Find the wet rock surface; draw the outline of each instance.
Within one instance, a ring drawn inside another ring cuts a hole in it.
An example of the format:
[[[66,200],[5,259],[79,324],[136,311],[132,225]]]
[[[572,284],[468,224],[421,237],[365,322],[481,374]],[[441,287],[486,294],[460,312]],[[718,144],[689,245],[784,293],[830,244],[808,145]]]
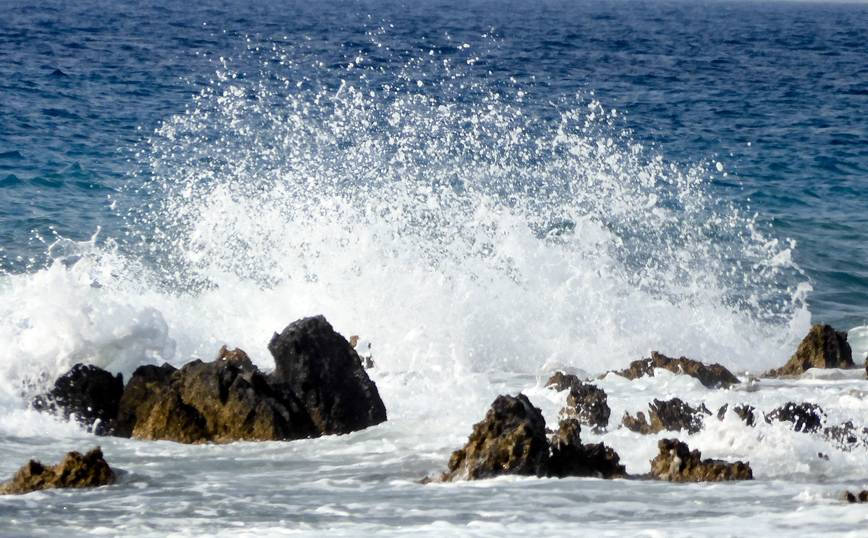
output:
[[[612,371],[616,374],[632,380],[645,376],[654,377],[654,369],[658,368],[665,369],[677,374],[683,374],[691,376],[697,379],[707,388],[729,388],[733,385],[740,383],[737,377],[724,367],[716,363],[709,365],[684,357],[677,358],[671,358],[653,351],[650,358],[633,361],[627,369],[620,371]]]
[[[676,439],[663,439],[658,442],[659,454],[651,461],[651,476],[658,479],[674,482],[699,482],[741,480],[753,479],[753,475],[749,463],[738,461],[731,463],[720,460],[706,459],[702,461],[700,451],[696,450],[691,451],[688,445]]]
[[[847,333],[837,331],[829,325],[818,325],[813,326],[801,343],[795,353],[783,367],[767,371],[762,377],[776,377],[799,376],[811,368],[836,368],[847,369],[855,367],[852,357],[852,351],[847,339]]]
[[[820,406],[816,404],[805,402],[798,404],[792,402],[788,402],[783,406],[775,409],[764,417],[766,422],[779,421],[791,422],[794,431],[798,432],[813,433],[819,431],[823,423],[823,418],[825,414]]]
[[[100,447],[96,447],[89,452],[83,455],[77,452],[69,452],[59,464],[52,466],[46,466],[35,460],[31,461],[19,470],[11,481],[0,486],[0,495],[17,494],[22,494],[40,490],[58,488],[76,488],[95,487],[112,484],[115,479],[115,474],[105,461]]]
[[[755,426],[756,420],[755,407],[748,405],[737,405],[732,409],[740,419],[748,426]],[[723,420],[730,404],[724,404],[718,411],[717,416],[718,420]]]
[[[826,440],[841,451],[848,452],[859,447],[868,447],[868,428],[859,428],[854,425],[852,421],[847,421],[841,425],[828,427],[824,428],[823,435]]]
[[[299,398],[321,434],[341,434],[359,430],[386,421],[386,410],[375,385],[370,379],[364,369],[360,358],[350,343],[335,331],[322,315],[298,320],[289,326],[280,334],[275,334],[268,346],[275,359],[276,369],[268,378],[273,385],[286,387]]]
[[[568,390],[566,405],[563,411],[564,416],[578,418],[580,423],[593,428],[595,432],[601,432],[607,428],[611,412],[607,402],[607,395],[602,389],[592,384],[582,382],[575,375],[558,372],[546,382],[546,387],[551,387],[558,391]]]
[[[664,401],[656,399],[649,405],[650,410],[649,414],[650,424],[643,412],[638,412],[635,418],[628,413],[624,415],[622,422],[623,426],[635,432],[644,434],[657,433],[661,431],[686,431],[691,434],[696,433],[702,429],[703,423],[703,418],[712,414],[703,404],[696,408],[690,406],[678,398],[674,398]]]
[[[109,434],[151,440],[163,439],[183,443],[283,440],[347,433],[386,421],[385,407],[374,384],[367,375],[358,356],[347,341],[337,334],[321,315],[293,323],[271,341],[269,348],[274,353],[277,369],[268,376],[255,366],[244,351],[223,346],[213,362],[193,361],[178,369],[168,364],[142,366],[136,370],[124,389],[121,379],[95,367],[78,365],[58,380],[58,386],[72,385],[78,392],[67,391],[58,396],[53,393],[33,405],[46,409],[49,402],[63,402],[66,409],[100,409],[99,419]],[[113,407],[101,405],[110,380]]]
[[[617,478],[626,476],[626,468],[620,464],[620,458],[616,452],[602,443],[582,445],[580,436],[581,426],[578,420],[573,417],[560,421],[559,429],[551,443],[551,456],[549,460],[548,476],[562,478],[570,476],[581,477]]]
[[[543,477],[548,473],[549,445],[546,435],[545,421],[539,409],[533,406],[524,394],[516,396],[498,396],[483,420],[475,425],[466,445],[452,454],[448,466],[449,471],[440,476],[439,481],[470,480],[489,478],[507,474]]]
[[[868,490],[863,490],[856,494],[851,493],[853,492],[847,491],[845,493],[845,500],[851,503],[863,503],[868,502]]]
[[[117,414],[124,387],[121,374],[114,375],[94,365],[75,364],[66,374],[57,379],[52,389],[47,393],[36,397],[32,403],[34,408],[41,411],[53,412],[66,419],[74,416],[75,420],[94,433],[104,435],[113,433],[113,422]]]

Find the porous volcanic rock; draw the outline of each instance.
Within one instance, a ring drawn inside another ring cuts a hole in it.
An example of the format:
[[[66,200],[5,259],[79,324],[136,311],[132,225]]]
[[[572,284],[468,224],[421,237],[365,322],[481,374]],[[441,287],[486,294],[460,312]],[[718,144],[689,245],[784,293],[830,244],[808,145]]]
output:
[[[278,387],[285,386],[299,398],[321,434],[343,434],[363,429],[386,421],[386,410],[375,385],[368,376],[358,355],[349,342],[334,330],[322,315],[299,320],[286,327],[281,334],[275,334],[268,346],[275,360],[276,368],[269,378],[271,384]]]
[[[662,439],[658,443],[659,454],[651,461],[651,477],[674,482],[702,482],[752,479],[753,475],[749,463],[738,461],[731,463],[720,460],[706,459],[702,461],[700,451],[696,450],[691,451],[687,444],[675,439]]]
[[[561,411],[566,417],[577,417],[580,423],[593,428],[595,432],[601,432],[607,428],[611,412],[607,402],[607,396],[604,390],[592,384],[584,383],[574,375],[557,372],[546,382],[546,387],[551,387],[558,391],[569,390],[566,402],[567,406]]]
[[[798,376],[811,368],[834,368],[847,369],[855,367],[852,357],[852,351],[847,339],[847,333],[837,331],[829,325],[818,325],[813,326],[801,343],[795,353],[783,367],[767,371],[762,377],[775,377]]]
[[[122,374],[115,376],[99,367],[80,363],[75,365],[66,373],[57,379],[52,389],[46,394],[37,396],[31,403],[36,410],[54,412],[68,420],[72,416],[90,431],[99,435],[112,434],[112,423],[118,412],[119,404],[124,388]]]
[[[695,409],[678,398],[673,398],[665,401],[656,399],[649,405],[650,411],[650,424],[646,421],[644,412],[638,412],[636,419],[626,412],[621,423],[632,431],[644,434],[655,433],[665,430],[672,431],[679,431],[684,430],[692,434],[702,430],[703,416],[712,415],[703,403]]]
[[[466,445],[452,454],[448,466],[448,471],[440,476],[439,481],[471,480],[489,478],[507,474],[543,477],[547,474],[550,454],[544,419],[539,409],[533,406],[524,394],[515,397],[502,395],[497,397],[483,420],[475,425]]]
[[[765,416],[766,422],[770,423],[774,420],[792,422],[794,431],[799,432],[811,433],[819,431],[822,426],[825,413],[819,405],[806,402],[799,404],[788,402],[783,406],[775,409],[770,413]]]
[[[671,358],[656,352],[651,352],[651,357],[631,362],[630,367],[624,370],[611,372],[632,380],[645,376],[654,377],[654,369],[659,368],[665,369],[677,374],[685,374],[697,378],[706,388],[728,388],[740,382],[737,377],[724,367],[718,364],[706,365],[700,362],[685,357]]]
[[[32,460],[18,471],[10,482],[0,486],[0,495],[28,493],[34,491],[55,488],[74,488],[95,487],[112,484],[115,479],[115,475],[104,459],[101,448],[97,446],[85,455],[75,452],[68,453],[60,464],[52,466],[44,466],[40,462]]]
[[[611,448],[606,446],[602,443],[582,445],[580,437],[581,426],[577,418],[568,418],[559,422],[559,429],[551,443],[551,453],[548,472],[549,476],[561,478],[570,476],[581,477],[618,478],[626,476],[626,471],[624,466],[620,464],[620,456]]]

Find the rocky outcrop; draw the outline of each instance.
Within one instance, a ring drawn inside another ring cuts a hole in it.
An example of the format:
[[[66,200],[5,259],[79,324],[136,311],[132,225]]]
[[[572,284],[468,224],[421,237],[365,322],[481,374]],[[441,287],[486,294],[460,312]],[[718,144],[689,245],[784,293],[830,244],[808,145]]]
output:
[[[700,451],[696,450],[691,451],[688,445],[676,439],[662,439],[658,443],[659,454],[651,461],[651,477],[674,482],[704,482],[753,479],[753,475],[749,463],[738,461],[730,463],[720,460],[706,459],[702,461]]]
[[[621,422],[624,426],[632,431],[644,434],[657,433],[661,431],[686,431],[691,434],[696,433],[702,429],[703,417],[712,414],[702,403],[698,408],[694,408],[677,398],[664,401],[655,399],[649,406],[650,410],[650,424],[646,419],[645,414],[640,411],[635,418],[626,412]]]
[[[374,384],[367,375],[358,356],[347,341],[337,334],[321,315],[293,323],[273,338],[269,346],[275,356],[277,368],[270,376],[261,372],[243,350],[223,347],[213,362],[193,361],[178,369],[168,364],[142,366],[136,370],[124,389],[121,379],[95,367],[78,365],[57,381],[64,391],[55,395],[56,389],[33,404],[46,409],[49,404],[66,409],[97,411],[106,431],[119,436],[153,440],[159,439],[187,443],[276,440],[289,440],[322,435],[349,433],[387,420],[385,407]],[[117,382],[112,387],[113,408],[102,404],[100,398],[108,398],[107,379]]]
[[[799,376],[811,368],[832,368],[849,369],[855,366],[852,357],[852,351],[847,339],[847,333],[837,331],[829,325],[814,325],[799,346],[796,352],[783,367],[767,371],[763,377],[778,377]]]
[[[632,380],[645,376],[653,377],[655,368],[665,369],[677,374],[683,374],[691,376],[699,380],[707,388],[728,388],[740,382],[737,377],[724,367],[718,364],[706,365],[700,362],[684,357],[676,359],[668,357],[653,351],[650,358],[633,361],[628,369],[611,372]]]
[[[799,432],[811,433],[819,431],[823,423],[823,417],[825,414],[819,405],[806,402],[799,404],[788,402],[784,406],[777,408],[765,416],[766,422],[779,421],[792,422],[794,431]]]
[[[863,503],[868,502],[868,490],[863,490],[856,495],[849,491],[845,491],[845,500],[851,503]]]
[[[299,320],[290,325],[280,334],[275,334],[268,346],[275,359],[276,368],[269,378],[271,384],[280,387],[286,387],[299,398],[321,434],[342,434],[366,428],[386,421],[386,410],[375,385],[368,376],[358,355],[349,342],[336,332],[322,315]]]
[[[124,388],[122,374],[114,375],[94,365],[75,364],[71,370],[56,380],[52,389],[47,393],[36,397],[31,404],[36,410],[52,412],[66,419],[72,418],[96,434],[111,434],[113,430],[111,425],[117,415],[120,401]]]
[[[551,455],[549,459],[549,466],[548,475],[560,478],[571,476],[580,477],[618,478],[626,476],[626,471],[624,466],[620,464],[620,458],[616,452],[602,443],[594,444],[582,444],[580,437],[581,427],[579,421],[575,418],[569,418],[560,422],[559,429],[551,443]]]
[[[756,423],[755,407],[746,404],[744,405],[738,405],[733,408],[733,410],[746,425],[753,427]],[[723,420],[730,404],[724,404],[718,411],[717,416],[718,420]]]
[[[595,432],[601,432],[607,428],[611,412],[605,391],[594,385],[581,382],[575,375],[558,372],[546,382],[546,387],[551,387],[558,391],[569,390],[565,407],[562,412],[567,417],[576,417],[580,423],[593,428]]]
[[[868,446],[868,428],[857,428],[852,421],[848,421],[840,425],[823,428],[823,437],[831,444],[843,451],[848,452],[858,447],[864,447]]]
[[[448,466],[449,471],[440,476],[440,481],[470,480],[489,478],[507,474],[543,477],[547,474],[550,454],[546,431],[545,421],[539,409],[533,406],[524,394],[516,396],[498,396],[483,420],[475,425],[466,446],[452,454]]]
[[[115,479],[115,475],[104,459],[100,447],[96,447],[85,455],[75,452],[68,453],[60,464],[52,466],[44,466],[40,462],[33,460],[19,470],[11,481],[0,486],[0,494],[21,494],[39,490],[55,488],[73,488],[94,487],[112,484]]]

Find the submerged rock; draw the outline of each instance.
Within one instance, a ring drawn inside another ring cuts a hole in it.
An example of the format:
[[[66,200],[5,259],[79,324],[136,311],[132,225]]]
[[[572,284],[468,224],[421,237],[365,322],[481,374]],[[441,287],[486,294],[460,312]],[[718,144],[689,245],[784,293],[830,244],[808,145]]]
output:
[[[549,461],[548,475],[560,478],[571,476],[580,477],[618,478],[626,476],[626,471],[624,466],[620,464],[620,456],[611,448],[606,446],[602,443],[582,445],[580,437],[581,427],[579,421],[574,418],[569,418],[560,422],[559,429],[551,443],[551,455]]]
[[[439,481],[471,480],[489,478],[507,474],[543,477],[548,473],[549,445],[546,435],[545,422],[540,410],[532,405],[526,395],[520,394],[516,397],[498,396],[483,420],[475,425],[466,445],[452,454],[448,466],[449,470],[440,476]]]
[[[845,500],[851,503],[863,503],[868,502],[868,490],[863,490],[857,494],[859,495],[855,495],[849,491],[845,491]]]
[[[698,482],[740,480],[752,479],[753,475],[749,463],[738,461],[731,463],[720,460],[706,459],[702,461],[700,451],[696,450],[691,451],[687,444],[675,439],[662,439],[658,443],[659,454],[651,462],[651,477],[674,482]]]
[[[77,364],[68,372],[57,379],[53,387],[48,393],[36,397],[31,404],[37,410],[57,413],[67,420],[71,417],[94,433],[101,435],[111,434],[113,430],[112,423],[117,415],[120,401],[124,389],[122,374],[114,375],[96,366]]]
[[[868,428],[863,427],[859,429],[854,425],[852,421],[848,421],[838,426],[827,427],[823,431],[823,435],[827,441],[843,451],[848,452],[860,446],[868,446]]]
[[[611,372],[632,380],[645,376],[654,377],[654,368],[662,368],[677,374],[685,374],[697,378],[706,388],[728,388],[740,382],[737,377],[724,367],[718,364],[706,365],[700,362],[684,357],[676,359],[668,357],[653,351],[650,358],[633,361],[628,369]]]
[[[546,387],[551,387],[558,391],[570,390],[567,396],[567,407],[563,409],[563,414],[568,417],[572,416],[577,418],[583,424],[593,428],[597,433],[607,428],[611,412],[607,402],[607,395],[602,389],[592,384],[583,383],[575,375],[558,372],[546,382]]]
[[[115,479],[114,473],[104,459],[100,447],[96,447],[85,455],[75,452],[68,453],[60,464],[52,466],[44,466],[40,462],[32,460],[18,471],[11,481],[0,486],[0,495],[13,494],[21,494],[39,490],[57,488],[72,488],[95,487],[112,484]]]
[[[287,387],[298,397],[309,414],[313,422],[322,434],[342,434],[363,429],[387,421],[386,410],[375,385],[368,376],[358,355],[349,342],[336,332],[322,315],[299,320],[286,327],[281,334],[275,334],[268,347],[275,359],[276,369],[269,377],[271,385]]]
[[[684,430],[691,434],[696,433],[702,429],[704,416],[712,414],[702,403],[698,408],[694,408],[677,398],[664,401],[655,399],[650,405],[650,424],[646,421],[645,414],[640,411],[634,419],[628,412],[623,416],[622,423],[626,428],[642,434],[657,433],[664,430],[671,431],[679,431]]]
[[[774,420],[792,422],[794,431],[809,433],[817,432],[822,426],[823,419],[822,418],[825,414],[820,406],[816,404],[805,402],[798,405],[792,402],[788,402],[784,406],[777,408],[767,415],[765,417],[766,422],[770,423]]]
[[[811,368],[836,368],[847,369],[855,367],[852,358],[852,351],[847,339],[847,333],[836,331],[830,325],[813,325],[795,353],[783,367],[767,371],[763,376],[772,377],[799,376]]]
[[[744,404],[746,405],[739,405],[734,407],[733,410],[746,425],[752,427],[756,424],[755,408],[752,406]],[[718,420],[723,420],[730,404],[724,404],[718,411],[717,416]]]

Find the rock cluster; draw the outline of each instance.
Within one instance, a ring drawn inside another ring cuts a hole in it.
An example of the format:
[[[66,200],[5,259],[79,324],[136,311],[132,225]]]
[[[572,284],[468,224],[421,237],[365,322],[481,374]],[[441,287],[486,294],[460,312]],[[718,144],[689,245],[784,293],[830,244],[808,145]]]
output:
[[[590,427],[597,433],[602,432],[607,428],[611,412],[607,402],[607,395],[602,389],[592,384],[584,383],[575,375],[556,372],[547,382],[545,386],[554,388],[558,392],[569,390],[564,413],[566,417],[576,417],[580,423]]]
[[[77,452],[71,452],[67,454],[60,464],[52,466],[45,466],[38,461],[32,460],[18,471],[10,482],[0,486],[0,495],[28,493],[39,490],[57,488],[73,488],[94,487],[112,484],[115,479],[115,474],[105,461],[100,447],[96,447],[89,452],[83,455]]]
[[[746,405],[738,405],[733,408],[733,410],[746,425],[753,427],[756,423],[756,417],[755,413],[756,409],[752,406],[744,404]],[[724,418],[730,404],[724,404],[718,411],[717,418],[722,421]]]
[[[863,490],[857,494],[859,495],[854,494],[849,491],[845,491],[845,498],[848,502],[853,503],[863,503],[868,502],[868,490]]]
[[[452,454],[448,466],[449,470],[436,480],[441,481],[471,480],[489,478],[506,474],[532,476],[599,476],[607,478],[622,476],[626,473],[616,453],[603,445],[582,445],[580,438],[581,427],[578,420],[574,418],[561,421],[560,428],[551,442],[547,439],[545,421],[539,409],[534,406],[524,394],[515,397],[502,395],[496,399],[483,420],[475,425],[466,445]]]
[[[819,431],[822,426],[824,412],[821,407],[815,404],[806,402],[799,404],[788,402],[784,406],[775,409],[764,417],[768,424],[775,420],[785,422],[792,422],[794,431],[799,432],[811,433]]]
[[[838,331],[828,325],[814,325],[799,346],[796,352],[783,367],[767,371],[763,377],[777,377],[798,376],[811,368],[834,368],[849,369],[855,366],[852,359],[852,351],[847,339],[847,333]]]
[[[664,401],[656,399],[649,405],[650,424],[641,410],[634,419],[628,412],[624,416],[621,423],[632,431],[644,434],[657,433],[664,430],[671,431],[686,431],[691,434],[696,433],[701,430],[704,416],[712,415],[703,403],[697,408],[692,407],[678,398],[674,398]]]
[[[707,388],[729,388],[733,385],[740,383],[737,377],[724,367],[716,363],[709,365],[684,357],[676,359],[668,357],[656,352],[652,352],[651,357],[631,362],[629,368],[621,371],[614,371],[614,373],[632,380],[645,376],[653,377],[655,368],[665,369],[677,374],[683,374],[691,376],[697,379]]]
[[[225,442],[240,440],[289,440],[322,435],[348,433],[386,421],[385,406],[352,346],[321,315],[297,321],[272,338],[269,348],[275,358],[276,368],[269,376],[261,372],[242,350],[222,348],[216,360],[207,363],[195,360],[178,369],[168,364],[142,366],[135,371],[124,389],[122,379],[92,366],[77,365],[58,380],[51,392],[36,399],[34,405],[40,409],[56,409],[64,415],[74,414],[90,425],[96,420],[103,425],[96,432],[149,440],[164,439],[182,443]],[[112,379],[112,390],[98,390]]]
[[[651,461],[651,475],[656,478],[673,482],[698,482],[753,479],[752,471],[749,464],[739,461],[728,463],[721,460],[701,459],[701,453],[697,450],[690,451],[688,445],[676,439],[663,439],[658,442],[659,454]]]

